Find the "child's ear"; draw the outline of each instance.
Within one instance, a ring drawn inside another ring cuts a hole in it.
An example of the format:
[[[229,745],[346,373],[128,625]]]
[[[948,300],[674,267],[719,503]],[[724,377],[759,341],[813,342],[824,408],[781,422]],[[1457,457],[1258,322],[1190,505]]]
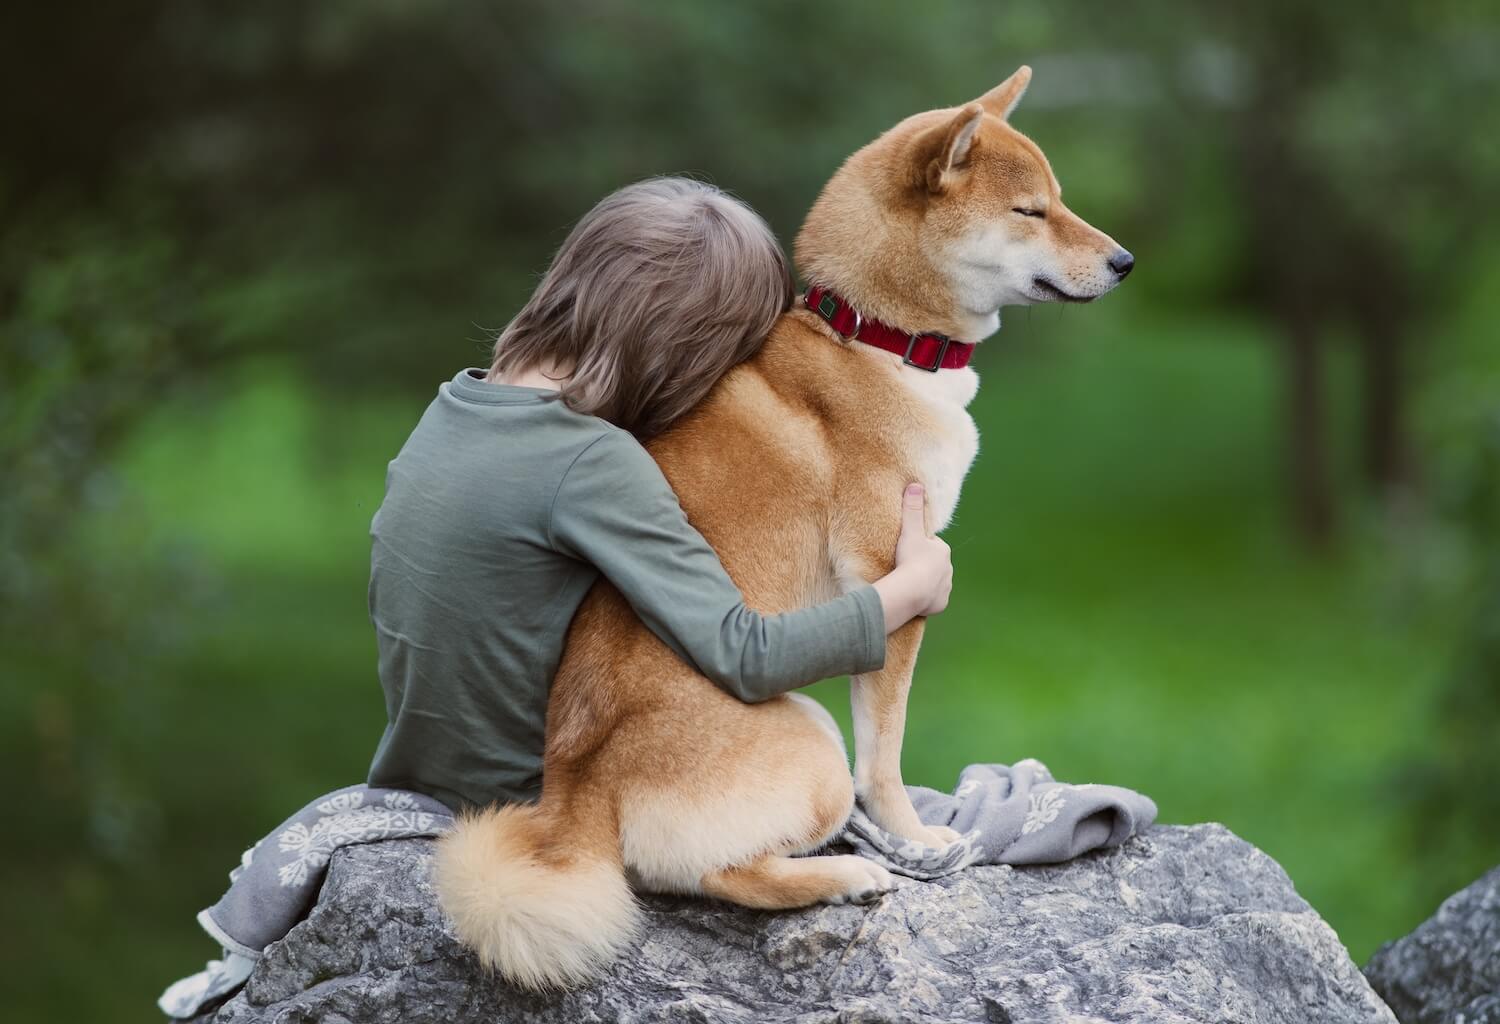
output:
[[[945,124],[929,130],[919,140],[918,149],[919,159],[924,162],[924,177],[929,192],[939,194],[952,185],[959,175],[965,172],[978,130],[985,112],[976,102],[962,108]]]
[[[1028,88],[1032,74],[1031,67],[1023,65],[1006,80],[982,96],[978,101],[986,111],[1006,121]]]

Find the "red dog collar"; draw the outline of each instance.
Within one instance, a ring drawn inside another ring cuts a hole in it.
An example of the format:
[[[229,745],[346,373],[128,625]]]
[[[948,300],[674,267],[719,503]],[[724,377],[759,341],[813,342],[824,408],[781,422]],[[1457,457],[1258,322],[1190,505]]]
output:
[[[904,364],[931,372],[941,369],[957,369],[967,366],[976,345],[955,340],[939,333],[909,333],[877,321],[864,319],[848,302],[822,286],[811,286],[804,296],[806,306],[825,320],[836,333],[846,340],[855,340],[902,356]]]

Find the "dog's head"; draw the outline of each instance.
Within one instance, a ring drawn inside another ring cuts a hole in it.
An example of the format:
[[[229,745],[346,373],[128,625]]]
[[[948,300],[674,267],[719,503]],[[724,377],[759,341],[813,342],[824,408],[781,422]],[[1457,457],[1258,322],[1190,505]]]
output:
[[[826,186],[797,237],[796,259],[809,280],[838,290],[867,315],[913,330],[935,330],[975,341],[998,328],[1000,307],[1054,301],[1087,302],[1113,289],[1134,267],[1132,254],[1064,206],[1059,185],[1041,149],[1007,122],[1030,81],[1031,70],[1024,66],[999,86],[964,107],[932,111],[910,117],[852,156]]]

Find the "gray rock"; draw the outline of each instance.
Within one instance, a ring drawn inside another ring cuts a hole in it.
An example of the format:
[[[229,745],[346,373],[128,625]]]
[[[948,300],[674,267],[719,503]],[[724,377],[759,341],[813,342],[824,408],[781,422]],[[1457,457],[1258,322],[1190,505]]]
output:
[[[1372,986],[1381,994],[1403,1024],[1500,1024],[1500,866],[1446,900],[1434,915],[1406,937],[1379,948],[1364,970]]]
[[[1300,897],[1276,862],[1218,825],[1156,828],[1120,848],[1044,868],[976,867],[937,882],[906,882],[880,903],[768,915],[708,901],[653,897],[646,900],[648,924],[640,945],[592,987],[548,996],[522,993],[486,975],[447,931],[427,880],[431,842],[410,840],[350,848],[336,854],[319,903],[309,918],[268,951],[245,988],[210,1019],[223,1024],[259,1022],[658,1022],[992,1022],[1219,1022],[1232,1023],[1394,1022],[1331,930]]]

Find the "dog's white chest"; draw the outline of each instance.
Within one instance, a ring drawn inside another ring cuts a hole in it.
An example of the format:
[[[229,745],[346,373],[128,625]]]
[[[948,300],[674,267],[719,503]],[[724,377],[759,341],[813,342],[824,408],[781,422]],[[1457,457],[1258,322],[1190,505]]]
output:
[[[979,438],[976,424],[965,409],[978,388],[978,376],[971,368],[933,373],[903,367],[900,373],[904,384],[916,394],[936,429],[925,430],[914,441],[913,459],[919,476],[927,490],[931,527],[939,532],[950,524],[957,506],[963,480],[977,455]]]

